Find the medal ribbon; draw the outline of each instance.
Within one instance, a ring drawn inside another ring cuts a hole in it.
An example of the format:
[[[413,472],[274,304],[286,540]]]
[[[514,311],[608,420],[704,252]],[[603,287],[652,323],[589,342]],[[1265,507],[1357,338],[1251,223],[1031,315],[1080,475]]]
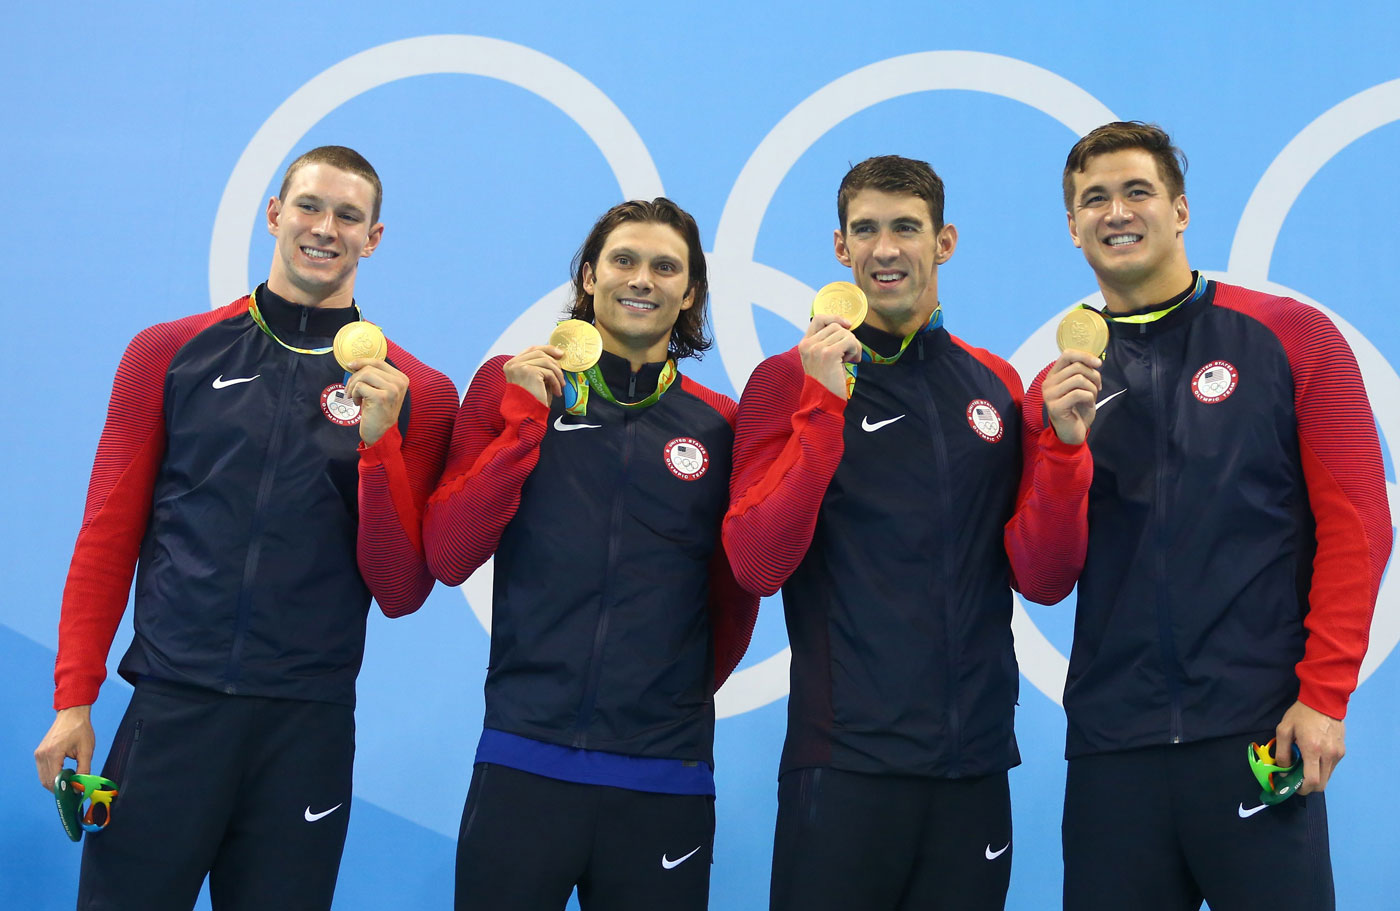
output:
[[[679,374],[674,359],[668,359],[659,376],[655,390],[643,400],[633,403],[619,401],[611,391],[596,364],[581,373],[565,372],[565,410],[569,415],[585,416],[591,387],[595,388],[608,401],[628,409],[642,409],[655,403],[667,391]]]
[[[881,365],[891,365],[897,363],[913,340],[919,335],[941,327],[943,320],[940,302],[935,308],[927,324],[905,336],[898,351],[893,356],[883,356],[862,342],[861,346],[862,350],[861,363],[868,362]],[[853,394],[859,365],[854,363],[845,363],[846,379],[845,384],[848,401]]]
[[[293,346],[284,341],[274,333],[262,315],[257,305],[255,291],[249,295],[249,314],[257,326],[270,338],[286,349],[299,354],[316,355],[323,355],[332,352],[332,346],[310,349]],[[352,303],[358,319],[364,319],[357,304]]]
[[[1195,283],[1190,293],[1182,300],[1175,304],[1160,310],[1124,316],[1114,316],[1106,310],[1098,311],[1105,319],[1118,323],[1139,325],[1154,322],[1166,316],[1181,307],[1194,302],[1204,295],[1208,281],[1198,272],[1195,279]],[[1087,309],[1092,309],[1085,305],[1080,305]]]

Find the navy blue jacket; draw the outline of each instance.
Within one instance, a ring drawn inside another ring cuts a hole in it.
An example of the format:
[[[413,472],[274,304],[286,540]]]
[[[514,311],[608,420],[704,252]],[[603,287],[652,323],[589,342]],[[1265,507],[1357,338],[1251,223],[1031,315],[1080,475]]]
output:
[[[796,349],[761,363],[744,391],[737,428],[735,484],[725,540],[742,585],[764,594],[781,585],[793,660],[788,729],[781,767],[828,766],[848,771],[952,778],[1004,771],[1020,762],[1012,724],[1019,680],[1011,633],[1012,597],[1001,528],[1013,512],[1021,469],[1019,380],[1008,364],[983,350],[970,348],[940,328],[920,334],[895,365],[861,363],[852,398],[846,403],[804,374]],[[891,353],[901,341],[864,325],[855,334],[878,352]]]
[[[505,382],[499,357],[482,366],[464,401],[448,469],[430,505],[425,532],[429,563],[444,582],[461,581],[494,552],[494,591],[484,727],[543,742],[626,755],[712,762],[715,678],[727,674],[744,649],[711,643],[737,622],[746,645],[758,602],[738,589],[717,544],[728,497],[734,403],[681,376],[656,402],[644,408],[627,409],[592,390],[585,415],[568,415],[558,397],[548,410],[520,387]],[[640,400],[655,388],[661,364],[645,364],[630,395],[628,362],[605,352],[600,365],[611,389],[625,400]],[[733,659],[716,661],[716,649]]]
[[[1069,756],[1272,730],[1295,698],[1333,717],[1343,717],[1364,651],[1370,619],[1391,539],[1379,446],[1369,404],[1351,350],[1325,315],[1298,302],[1211,282],[1204,296],[1151,323],[1112,323],[1099,407],[1086,445],[1094,466],[1086,513],[1077,524],[1043,528],[1043,533],[1087,539],[1065,697]],[[1026,399],[1031,434],[1045,427],[1040,374]],[[1067,594],[1078,566],[1051,596]]]
[[[131,578],[131,564],[138,564],[134,597],[134,640],[120,663],[120,674],[132,682],[145,677],[232,693],[354,704],[355,681],[362,659],[370,591],[357,563],[359,452],[358,407],[342,397],[344,372],[331,356],[300,355],[279,345],[254,323],[245,298],[221,309],[153,327],[134,339],[120,368],[65,596],[57,676],[59,705],[92,703]],[[287,344],[306,349],[327,346],[340,326],[358,317],[354,308],[320,309],[293,306],[259,289],[258,304],[269,325]],[[391,345],[391,355],[421,390],[455,401],[449,382]],[[392,435],[396,444],[407,432],[416,392],[411,390]],[[444,431],[436,465],[445,451]]]

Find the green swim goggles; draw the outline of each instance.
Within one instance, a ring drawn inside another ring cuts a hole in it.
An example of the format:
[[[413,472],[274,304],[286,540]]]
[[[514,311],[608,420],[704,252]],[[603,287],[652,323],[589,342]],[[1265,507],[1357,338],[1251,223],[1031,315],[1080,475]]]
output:
[[[80,840],[84,831],[97,832],[106,827],[111,819],[113,801],[118,795],[117,784],[101,776],[78,773],[65,767],[55,778],[53,792],[64,829],[70,840],[76,842]]]
[[[1261,786],[1260,800],[1267,805],[1276,805],[1295,794],[1303,779],[1303,766],[1301,754],[1296,744],[1292,745],[1293,761],[1287,765],[1279,765],[1274,756],[1276,739],[1271,739],[1264,746],[1252,742],[1248,748],[1248,759],[1251,770]]]

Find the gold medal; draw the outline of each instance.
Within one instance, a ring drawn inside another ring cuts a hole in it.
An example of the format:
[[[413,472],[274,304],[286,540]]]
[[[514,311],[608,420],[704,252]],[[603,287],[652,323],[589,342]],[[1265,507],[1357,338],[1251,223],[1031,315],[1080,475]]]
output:
[[[1077,308],[1068,313],[1062,320],[1057,328],[1056,337],[1057,344],[1062,352],[1068,349],[1081,350],[1101,359],[1106,351],[1110,336],[1107,322],[1099,313],[1091,309]]]
[[[564,353],[559,362],[563,370],[573,373],[580,373],[594,366],[598,361],[603,349],[602,339],[597,329],[591,324],[583,320],[569,319],[558,324],[551,334],[548,344],[560,348]]]
[[[387,355],[387,341],[379,327],[367,321],[359,320],[345,324],[334,337],[332,348],[335,359],[344,369],[349,370],[350,362],[360,359],[384,359]]]
[[[826,285],[819,290],[813,300],[812,309],[812,316],[828,314],[846,319],[850,324],[850,329],[854,329],[862,323],[866,316],[868,308],[866,294],[857,286],[849,282],[837,281]]]

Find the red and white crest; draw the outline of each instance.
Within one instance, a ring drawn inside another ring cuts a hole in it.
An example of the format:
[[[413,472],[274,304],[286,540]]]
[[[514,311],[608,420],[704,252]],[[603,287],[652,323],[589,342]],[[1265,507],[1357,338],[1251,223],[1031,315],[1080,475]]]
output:
[[[995,443],[1001,440],[1004,434],[1004,426],[1000,415],[993,405],[985,399],[974,399],[967,407],[966,414],[969,425],[978,435],[988,442]]]
[[[664,460],[671,473],[682,480],[691,481],[697,480],[705,474],[708,469],[708,453],[703,444],[694,438],[682,437],[673,439],[667,443],[664,449]]]
[[[1191,384],[1193,395],[1201,402],[1207,404],[1215,404],[1229,397],[1237,387],[1239,377],[1237,369],[1227,361],[1215,360],[1201,367],[1194,375]]]
[[[346,392],[346,387],[340,382],[325,388],[321,394],[320,402],[323,413],[328,420],[340,426],[354,426],[360,422],[361,408]]]

